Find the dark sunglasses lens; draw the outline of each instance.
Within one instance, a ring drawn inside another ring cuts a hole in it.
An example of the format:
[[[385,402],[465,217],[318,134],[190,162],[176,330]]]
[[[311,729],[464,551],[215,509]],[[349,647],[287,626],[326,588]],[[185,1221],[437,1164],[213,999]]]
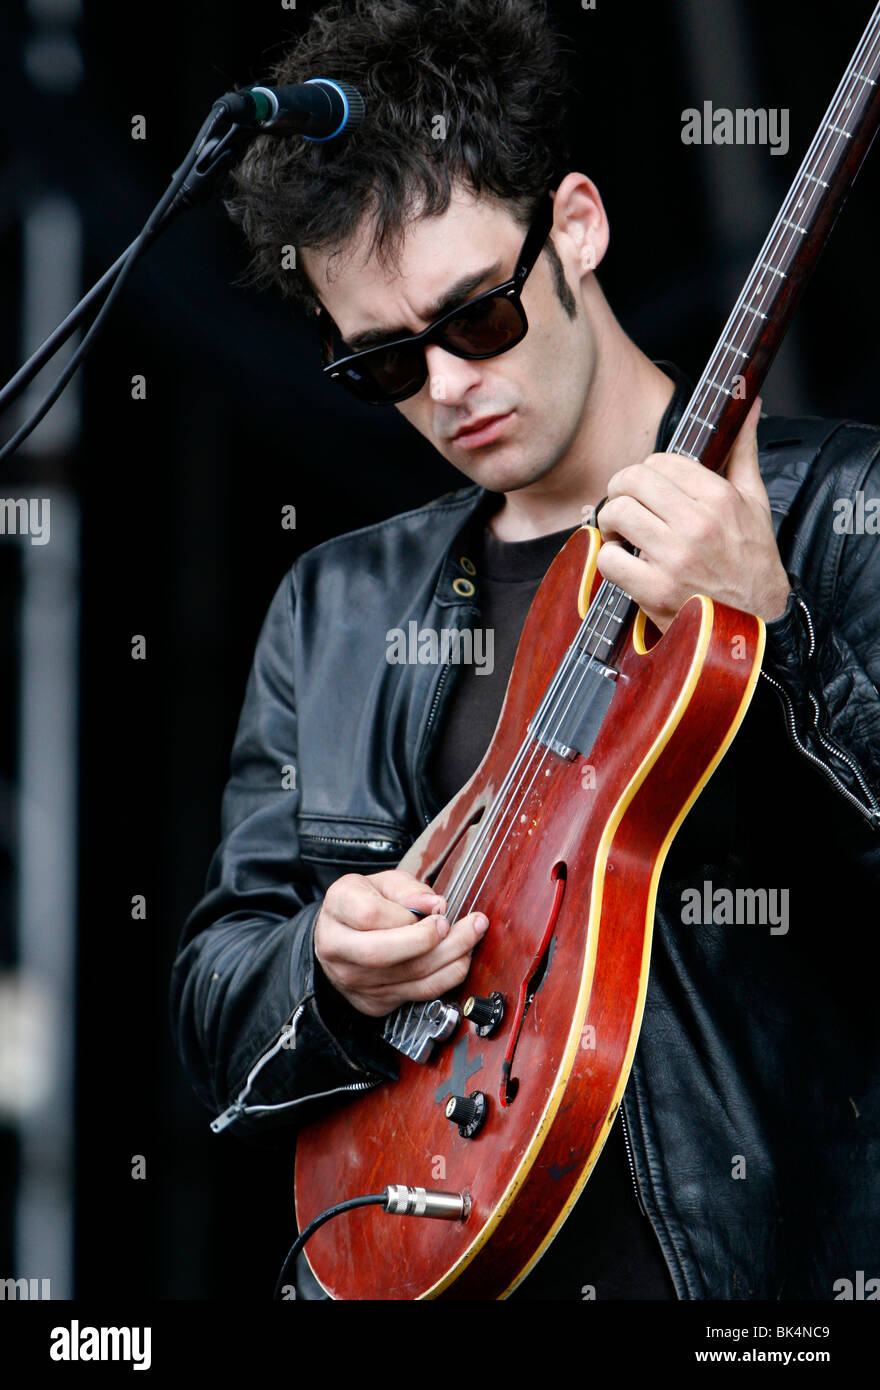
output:
[[[421,390],[429,377],[423,346],[403,343],[394,347],[380,347],[360,364],[364,373],[380,390],[383,399],[400,400]]]
[[[379,349],[345,369],[345,378],[351,389],[363,399],[372,403],[383,403],[403,399],[421,389],[427,378],[427,370],[423,348],[403,345]]]
[[[464,308],[461,313],[444,325],[441,340],[454,351],[480,356],[500,353],[513,346],[522,339],[527,330],[522,317],[514,301],[504,295],[480,301],[471,308]]]

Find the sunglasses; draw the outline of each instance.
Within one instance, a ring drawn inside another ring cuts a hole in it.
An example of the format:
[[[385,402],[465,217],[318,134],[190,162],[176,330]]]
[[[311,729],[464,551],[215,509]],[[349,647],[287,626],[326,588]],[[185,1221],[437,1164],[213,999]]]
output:
[[[500,355],[520,343],[528,331],[528,322],[520,297],[525,283],[547,241],[553,222],[553,203],[548,195],[542,202],[523,243],[512,278],[441,316],[420,334],[406,335],[361,352],[350,353],[330,316],[322,307],[318,311],[324,374],[364,402],[376,405],[398,403],[418,393],[429,379],[424,347],[433,342],[459,358],[478,360]]]

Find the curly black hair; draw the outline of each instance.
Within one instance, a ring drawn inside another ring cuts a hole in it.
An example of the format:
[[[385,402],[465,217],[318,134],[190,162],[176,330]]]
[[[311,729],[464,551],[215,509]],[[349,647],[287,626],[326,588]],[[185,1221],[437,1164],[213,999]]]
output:
[[[381,259],[393,261],[408,221],[445,212],[455,183],[506,202],[519,224],[528,225],[542,197],[568,170],[563,111],[567,96],[566,53],[541,0],[354,0],[353,4],[334,4],[316,13],[301,40],[276,63],[271,76],[275,85],[299,84],[316,75],[348,81],[363,94],[367,114],[360,130],[326,143],[264,135],[254,140],[232,174],[233,189],[225,207],[243,230],[252,253],[249,280],[260,287],[274,286],[306,307],[315,307],[317,297],[301,269],[283,269],[282,247],[338,251],[352,237],[366,212],[374,216],[374,251]],[[574,300],[551,242],[547,242],[558,292],[567,312],[574,314]]]

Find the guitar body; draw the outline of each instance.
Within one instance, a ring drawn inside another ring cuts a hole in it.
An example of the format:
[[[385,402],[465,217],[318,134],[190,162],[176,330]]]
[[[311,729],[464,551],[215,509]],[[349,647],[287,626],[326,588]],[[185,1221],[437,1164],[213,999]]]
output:
[[[374,1089],[301,1132],[296,1159],[296,1213],[299,1230],[334,1203],[397,1183],[469,1194],[471,1211],[463,1222],[395,1218],[372,1206],[344,1214],[312,1236],[306,1255],[319,1282],[336,1299],[504,1298],[550,1244],[587,1180],[612,1126],[631,1066],[643,1012],[658,878],[672,838],[739,727],[757,680],[765,633],[760,619],[696,596],[684,605],[663,637],[650,646],[641,612],[615,664],[618,674],[611,703],[589,755],[568,758],[537,744],[506,832],[494,841],[469,909],[485,911],[491,923],[456,999],[501,993],[506,1011],[498,1032],[482,1038],[465,1018],[425,1065],[401,1057],[400,1080]],[[571,537],[549,570],[527,617],[494,739],[475,774],[409,850],[401,865],[445,892],[523,744],[531,718],[576,632],[597,579],[598,532],[586,527]],[[474,1137],[465,1139],[444,1111],[451,1093],[469,1095],[478,1089],[489,1100],[485,1123]],[[517,1001],[530,1000],[518,1021]]]

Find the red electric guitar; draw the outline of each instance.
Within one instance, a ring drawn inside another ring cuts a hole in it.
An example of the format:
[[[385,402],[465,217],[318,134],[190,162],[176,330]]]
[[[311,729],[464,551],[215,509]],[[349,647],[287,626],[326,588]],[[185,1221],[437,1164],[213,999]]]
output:
[[[459,996],[398,1009],[386,1022],[385,1037],[403,1053],[399,1081],[382,1085],[301,1133],[296,1156],[296,1215],[301,1232],[325,1208],[394,1183],[461,1194],[460,1219],[389,1221],[375,1206],[347,1212],[316,1232],[305,1249],[316,1278],[335,1299],[504,1298],[551,1243],[586,1182],[612,1126],[628,1078],[644,1008],[657,883],[672,838],[734,737],[750,702],[762,662],[764,630],[761,620],[700,596],[689,599],[661,639],[625,592],[596,575],[599,532],[586,526],[569,540],[547,573],[526,621],[494,738],[476,773],[406,853],[401,865],[448,897],[450,921],[479,907],[491,921]],[[801,293],[880,121],[880,10],[878,4],[668,448],[719,472],[768,369]]]

